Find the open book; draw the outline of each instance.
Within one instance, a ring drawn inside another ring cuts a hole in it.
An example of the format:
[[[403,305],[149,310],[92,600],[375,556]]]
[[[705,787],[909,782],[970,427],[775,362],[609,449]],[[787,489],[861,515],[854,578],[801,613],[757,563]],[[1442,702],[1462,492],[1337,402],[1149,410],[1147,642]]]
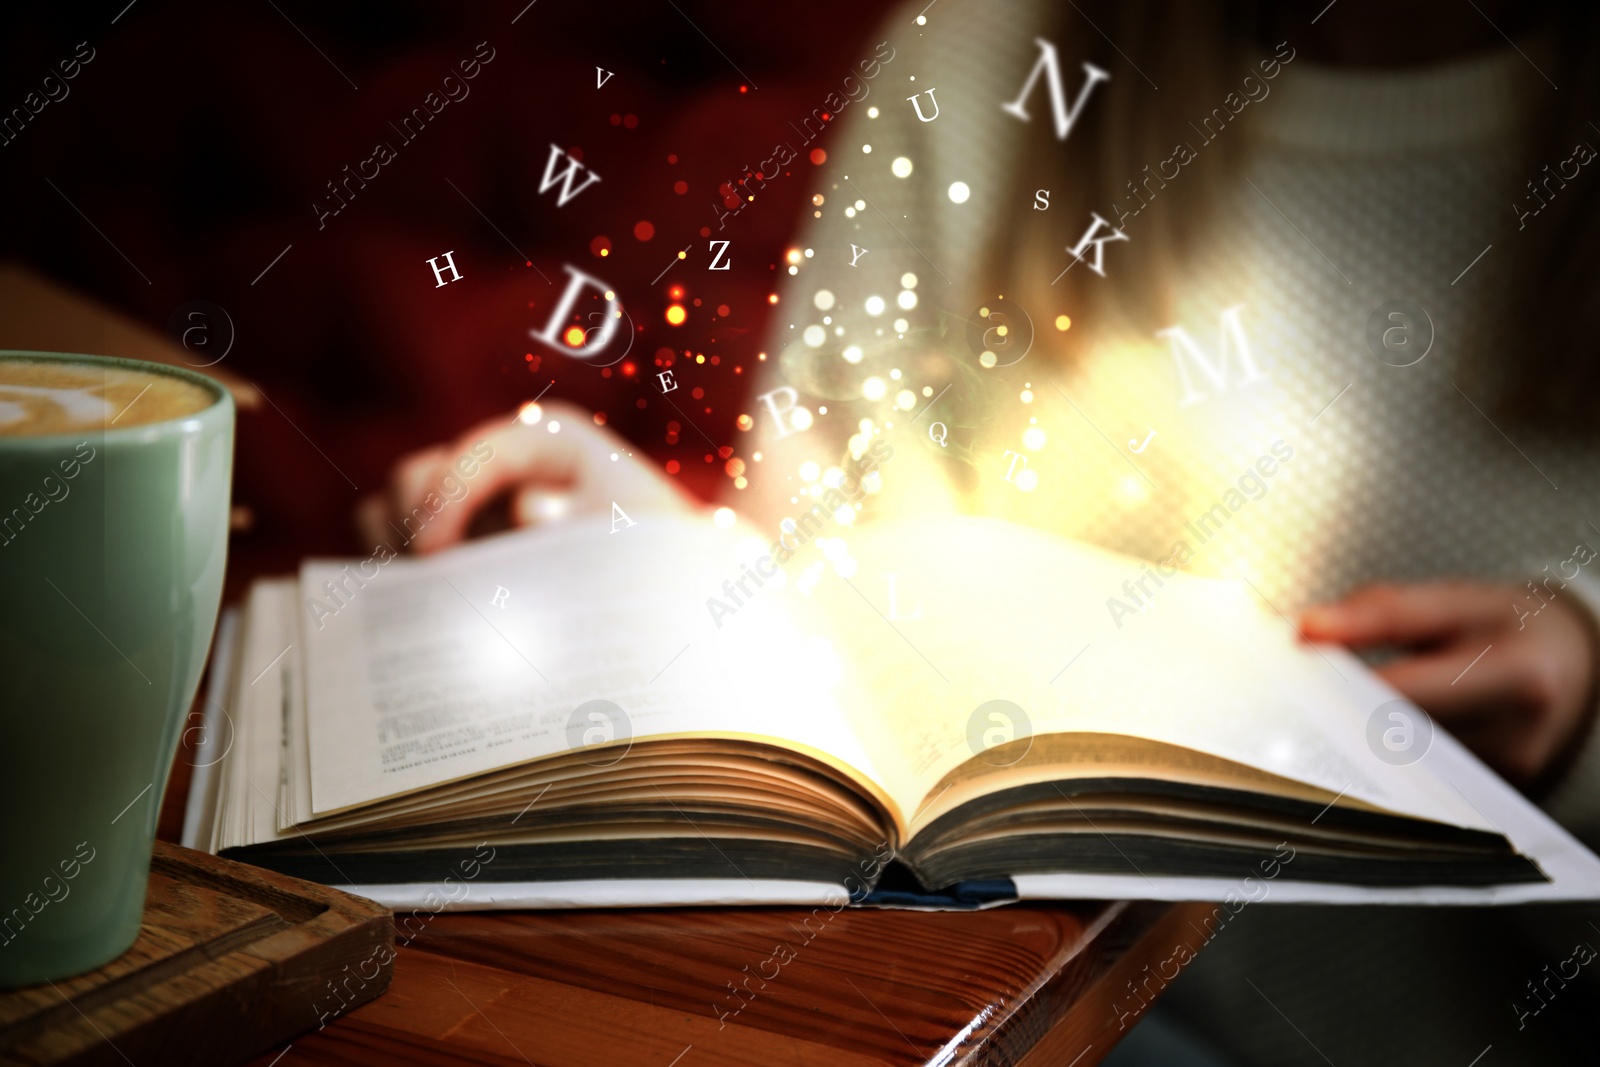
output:
[[[1546,886],[1552,879],[1503,829],[1506,811],[1555,840],[1596,885],[1594,858],[1498,782],[1492,805],[1426,759],[1398,759],[1369,740],[1374,713],[1390,694],[1355,659],[1307,646],[1245,587],[1179,575],[1164,582],[1135,617],[1112,617],[1103,606],[1140,572],[1138,562],[1036,531],[971,517],[842,528],[780,568],[767,539],[715,528],[708,518],[645,514],[632,525],[587,520],[480,541],[421,560],[306,562],[298,578],[258,583],[249,598],[221,697],[227,746],[208,771],[190,836],[210,851],[405,903],[403,890],[465,870],[480,885],[517,885],[509,904],[541,903],[540,885],[568,887],[545,901],[569,904],[817,900],[817,887],[846,887],[858,900],[885,877],[925,889],[1011,878],[1073,896],[1072,876],[1224,881],[1267,870],[1282,882],[1377,888]]]

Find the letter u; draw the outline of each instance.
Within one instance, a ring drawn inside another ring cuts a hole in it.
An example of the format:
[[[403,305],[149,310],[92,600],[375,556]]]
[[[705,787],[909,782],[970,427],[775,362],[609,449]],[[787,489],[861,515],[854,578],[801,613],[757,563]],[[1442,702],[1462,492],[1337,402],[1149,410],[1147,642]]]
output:
[[[909,102],[912,102],[918,118],[921,122],[930,122],[939,116],[939,107],[934,94],[935,89],[931,88],[926,91],[934,110],[932,116],[924,116],[921,110],[919,98],[920,93],[906,98]]]

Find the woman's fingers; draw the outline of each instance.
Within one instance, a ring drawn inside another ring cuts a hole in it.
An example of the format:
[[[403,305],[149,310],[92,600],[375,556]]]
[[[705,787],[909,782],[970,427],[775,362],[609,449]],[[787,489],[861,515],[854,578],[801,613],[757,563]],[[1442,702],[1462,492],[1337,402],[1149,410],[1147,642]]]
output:
[[[1398,660],[1378,670],[1379,675],[1401,693],[1439,719],[1468,718],[1486,711],[1527,705],[1534,696],[1537,664],[1527,662],[1526,649],[1510,644],[1485,643],[1457,642],[1437,651]]]
[[[530,426],[508,419],[497,419],[474,428],[445,450],[447,458],[439,472],[441,476],[455,475],[447,486],[449,491],[413,540],[412,549],[425,554],[462,541],[474,516],[506,490],[529,482],[561,487],[571,483],[577,466],[570,436],[562,441],[563,434],[549,434],[540,426]]]
[[[358,501],[356,512],[356,522],[358,533],[364,545],[374,546],[384,542],[392,542],[392,535],[387,532],[387,524],[390,514],[390,500],[386,492],[375,492],[366,495]]]
[[[540,422],[529,424],[508,416],[485,421],[451,444],[415,452],[397,464],[383,508],[363,501],[357,517],[364,533],[418,552],[432,552],[464,540],[473,520],[485,506],[510,492],[512,520],[525,525],[608,509],[615,500],[625,510],[678,509],[694,506],[692,498],[648,463],[632,457],[629,443],[611,431],[595,426],[591,414],[573,405],[559,401],[542,405]]]
[[[1338,602],[1307,608],[1300,617],[1301,632],[1309,639],[1334,642],[1356,647],[1379,645],[1421,645],[1439,642],[1469,631],[1498,627],[1511,618],[1514,592],[1505,587],[1472,583],[1438,582],[1412,585],[1371,585]]]

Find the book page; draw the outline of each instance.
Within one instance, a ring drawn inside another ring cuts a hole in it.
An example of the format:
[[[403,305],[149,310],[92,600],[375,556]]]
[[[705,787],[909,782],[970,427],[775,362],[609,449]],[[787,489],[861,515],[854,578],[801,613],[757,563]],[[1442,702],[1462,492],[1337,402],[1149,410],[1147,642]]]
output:
[[[351,563],[309,562],[302,568],[298,616],[303,648],[312,812],[320,816],[537,758],[591,746],[609,746],[620,757],[631,739],[708,736],[767,741],[806,752],[842,770],[887,803],[875,785],[878,770],[837,705],[840,673],[814,635],[797,629],[772,578],[760,586],[745,575],[770,546],[737,530],[719,531],[706,513],[690,517],[635,513],[625,521],[608,518],[574,520],[549,529],[507,534],[427,558]],[[738,607],[725,613],[709,610],[710,598]]]
[[[284,718],[298,684],[293,606],[296,598],[296,583],[289,580],[268,580],[255,583],[245,606],[243,634],[232,694],[233,744],[223,765],[223,802],[215,846],[218,850],[274,839],[283,827],[282,816],[284,791],[283,734]]]
[[[1291,627],[1245,585],[1173,574],[1157,586],[1139,561],[1040,532],[987,519],[948,517],[863,527],[847,538],[855,573],[849,584],[826,578],[813,593],[818,611],[835,622],[863,673],[861,688],[844,699],[862,742],[886,764],[901,764],[885,776],[905,812],[934,814],[930,792],[953,768],[984,755],[995,742],[1060,731],[1114,732],[1181,745],[1408,815],[1480,829],[1493,829],[1442,779],[1421,765],[1396,767],[1377,758],[1365,745],[1367,719],[1377,706],[1352,667],[1301,644]],[[1139,609],[1112,612],[1108,599],[1135,604],[1123,583],[1144,579]]]

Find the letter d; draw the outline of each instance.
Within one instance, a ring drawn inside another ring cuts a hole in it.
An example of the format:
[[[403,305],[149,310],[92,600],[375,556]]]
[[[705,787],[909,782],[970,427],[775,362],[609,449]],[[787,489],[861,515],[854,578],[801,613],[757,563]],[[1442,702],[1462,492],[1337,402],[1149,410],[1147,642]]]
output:
[[[562,336],[565,331],[563,325],[568,320],[584,286],[588,284],[603,293],[611,291],[607,284],[569,265],[563,266],[572,277],[551,315],[543,332],[530,330],[530,335],[561,354],[582,360],[593,358],[606,348],[615,333],[620,320],[621,304],[614,298],[608,300],[602,323],[585,331],[584,344],[575,347],[566,343]],[[591,332],[597,335],[591,339]]]

